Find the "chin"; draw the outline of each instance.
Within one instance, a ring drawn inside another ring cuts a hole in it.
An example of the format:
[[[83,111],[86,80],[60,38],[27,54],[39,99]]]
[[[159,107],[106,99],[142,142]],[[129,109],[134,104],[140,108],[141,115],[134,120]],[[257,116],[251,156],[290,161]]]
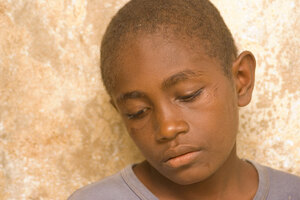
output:
[[[199,183],[206,180],[211,176],[213,175],[213,172],[206,168],[197,168],[199,169],[194,169],[178,170],[171,173],[166,174],[165,177],[166,177],[173,182],[180,185],[189,185]]]

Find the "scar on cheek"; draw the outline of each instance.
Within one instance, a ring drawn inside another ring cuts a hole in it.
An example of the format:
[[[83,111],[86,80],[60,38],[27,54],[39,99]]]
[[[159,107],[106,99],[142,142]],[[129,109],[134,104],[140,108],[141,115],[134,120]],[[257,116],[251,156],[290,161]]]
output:
[[[204,93],[204,100],[209,101],[209,102],[213,99],[211,98],[215,99],[217,97],[218,87],[219,86],[215,85],[210,88],[207,88]]]
[[[209,95],[213,96],[215,99],[218,95],[217,94],[219,91],[219,83],[215,83],[212,87],[212,88],[209,93]]]

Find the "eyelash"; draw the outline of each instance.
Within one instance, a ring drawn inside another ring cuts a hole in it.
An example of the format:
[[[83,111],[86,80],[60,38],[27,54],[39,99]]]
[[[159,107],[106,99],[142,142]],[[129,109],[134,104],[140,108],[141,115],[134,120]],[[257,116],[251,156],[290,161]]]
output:
[[[196,91],[191,94],[183,96],[177,97],[176,99],[182,102],[191,102],[195,100],[202,92],[203,89],[202,88]]]
[[[148,108],[143,108],[145,109],[142,109],[137,112],[132,114],[130,113],[126,114],[127,118],[130,119],[138,119],[142,118],[144,114],[148,111]]]
[[[176,99],[182,102],[191,102],[195,100],[202,92],[203,88],[200,89],[196,91],[191,94],[183,96],[181,96],[177,98]],[[128,113],[126,114],[127,118],[132,120],[137,119],[139,119],[143,117],[146,112],[147,112],[149,108],[145,108],[140,110],[135,113]]]

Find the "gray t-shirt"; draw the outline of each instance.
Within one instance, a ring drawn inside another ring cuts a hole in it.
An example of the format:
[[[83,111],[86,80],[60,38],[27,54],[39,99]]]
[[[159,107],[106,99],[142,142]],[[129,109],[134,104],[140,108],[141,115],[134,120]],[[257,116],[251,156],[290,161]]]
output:
[[[138,200],[158,200],[158,198],[153,194],[142,184],[134,173],[132,169],[133,165],[129,165],[121,171],[116,174],[106,178],[100,181],[86,186],[78,190],[69,197],[68,200]],[[259,177],[259,183],[257,192],[253,200],[300,200],[300,177],[266,167],[251,161],[251,162],[255,167],[258,173]]]

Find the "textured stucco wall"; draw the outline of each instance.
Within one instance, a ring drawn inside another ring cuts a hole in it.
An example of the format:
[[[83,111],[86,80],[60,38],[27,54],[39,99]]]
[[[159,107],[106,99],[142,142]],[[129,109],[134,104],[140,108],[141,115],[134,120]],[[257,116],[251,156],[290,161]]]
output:
[[[77,188],[115,172],[127,164],[141,159],[140,155],[126,134],[118,116],[108,102],[108,98],[101,84],[99,69],[99,44],[101,37],[110,18],[127,0],[103,0],[0,0],[0,199],[64,199]],[[300,52],[300,14],[297,9],[300,5],[299,0],[212,0],[223,15],[235,38],[240,50],[247,49],[253,51],[257,59],[257,71],[256,86],[252,103],[247,107],[241,109],[240,131],[238,149],[240,155],[279,169],[300,175]]]

